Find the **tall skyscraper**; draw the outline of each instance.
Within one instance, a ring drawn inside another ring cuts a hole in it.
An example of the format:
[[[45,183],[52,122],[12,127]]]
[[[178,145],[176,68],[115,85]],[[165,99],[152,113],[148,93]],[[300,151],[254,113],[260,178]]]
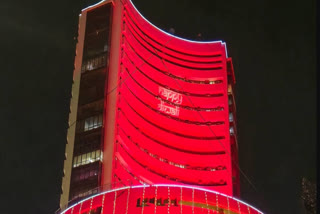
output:
[[[76,52],[66,149],[60,206],[64,213],[73,213],[74,209],[79,213],[106,213],[110,206],[103,208],[106,203],[113,203],[113,212],[124,213],[124,207],[127,203],[126,214],[130,203],[135,203],[135,208],[147,212],[149,204],[155,205],[151,212],[163,212],[162,208],[168,206],[168,210],[184,206],[184,213],[191,211],[199,214],[199,209],[220,213],[236,213],[242,209],[242,213],[262,213],[257,210],[232,197],[239,197],[240,188],[239,184],[238,151],[234,94],[235,77],[231,58],[227,54],[226,44],[221,41],[206,42],[192,41],[174,36],[159,29],[143,17],[130,0],[106,0],[82,10],[79,19],[78,41]],[[126,202],[121,198],[119,190],[125,195]],[[136,209],[128,213],[137,213]]]

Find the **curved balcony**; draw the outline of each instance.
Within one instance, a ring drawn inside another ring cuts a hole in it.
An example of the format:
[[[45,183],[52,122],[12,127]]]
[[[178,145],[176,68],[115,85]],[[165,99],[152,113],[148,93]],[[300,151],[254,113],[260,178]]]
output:
[[[213,158],[210,162],[202,163],[203,166],[207,163],[207,167],[201,167],[188,166],[180,164],[178,165],[171,159],[165,159],[161,157],[156,157],[148,151],[143,151],[138,147],[134,145],[127,142],[126,144],[120,138],[118,142],[121,148],[117,150],[121,154],[127,154],[134,161],[140,165],[144,166],[146,170],[147,170],[161,176],[167,177],[167,179],[177,181],[181,183],[196,185],[215,186],[226,185],[226,181],[225,179],[231,172],[229,168],[229,170],[224,167],[218,168],[209,166],[214,165],[217,158]],[[141,176],[144,173],[139,172]]]
[[[182,151],[176,148],[168,147],[166,145],[162,145],[156,142],[151,142],[147,139],[140,141],[132,135],[130,136],[120,127],[119,134],[116,140],[120,141],[129,146],[134,146],[136,147],[145,153],[145,155],[148,155],[152,157],[168,163],[169,161],[174,163],[178,167],[188,168],[198,170],[222,170],[226,168],[224,164],[228,159],[227,154],[222,151],[220,152],[214,152],[206,151],[206,153],[196,153],[193,151],[189,153],[185,151]]]
[[[118,120],[119,127],[121,123],[121,128],[125,130],[128,134],[128,136],[136,141],[149,143],[151,145],[157,144],[170,149],[192,154],[203,155],[209,154],[213,155],[220,154],[226,154],[225,150],[222,147],[219,143],[215,143],[212,141],[204,141],[201,143],[195,140],[190,139],[182,141],[178,138],[172,137],[171,139],[167,139],[162,136],[166,133],[147,133],[140,129],[131,121],[123,114],[120,114]]]
[[[153,66],[151,66],[145,61],[138,66],[134,64],[130,57],[131,54],[126,53],[122,60],[123,68],[128,69],[126,70],[132,71],[130,76],[131,76],[138,80],[143,79],[147,79],[157,85],[171,90],[177,92],[184,90],[181,93],[187,94],[191,96],[204,97],[217,97],[220,95],[211,95],[213,91],[218,92],[221,94],[226,93],[225,88],[223,84],[222,77],[213,75],[209,78],[205,78],[202,84],[196,83],[191,83],[186,81],[186,79],[171,75],[171,74],[163,71]]]
[[[155,140],[165,142],[172,142],[175,146],[179,148],[183,148],[187,150],[202,151],[208,151],[212,150],[217,151],[225,150],[222,145],[226,145],[225,137],[223,136],[212,135],[204,136],[195,132],[191,133],[180,133],[176,131],[172,131],[166,128],[163,128],[155,124],[148,120],[146,120],[133,112],[128,113],[124,113],[124,111],[121,111],[118,120],[119,120],[118,124],[121,124],[123,120],[127,119],[131,126],[133,126],[136,131],[134,132],[130,132],[130,134],[134,134],[136,132],[139,132],[148,137]],[[128,127],[124,126],[122,127],[125,129]]]
[[[165,99],[151,99],[151,100],[147,97],[140,98],[138,94],[133,92],[125,82],[123,84],[120,90],[121,96],[132,103],[136,106],[142,109],[147,108],[154,112],[172,120],[180,122],[189,124],[193,124],[201,126],[220,125],[224,125],[225,123],[224,121],[226,116],[224,112],[218,111],[200,111],[195,109],[191,110],[182,108],[178,105],[172,105],[170,106],[179,108],[179,117],[172,115],[168,114],[160,110],[159,105],[162,103],[166,105],[171,105],[167,102],[165,102]],[[206,119],[204,122],[204,118]]]
[[[122,71],[121,78],[127,81],[125,81],[128,85],[132,85],[138,87],[144,90],[151,95],[155,97],[169,101],[171,105],[178,104],[182,106],[186,106],[192,108],[202,107],[203,108],[212,108],[223,105],[229,100],[224,96],[226,95],[221,90],[209,93],[191,93],[183,91],[183,89],[176,90],[165,85],[159,85],[142,75],[135,71],[134,66],[130,70],[126,68]],[[181,99],[181,103],[174,102],[165,98],[161,94],[163,89],[165,89],[175,93],[182,97]],[[132,84],[133,81],[136,84]]]
[[[150,124],[163,130],[170,133],[180,136],[184,136],[195,139],[202,138],[213,140],[214,139],[224,139],[224,133],[227,128],[225,125],[224,121],[218,120],[211,121],[207,121],[199,120],[201,121],[189,120],[185,120],[178,117],[171,116],[170,114],[157,109],[149,108],[138,101],[134,102],[136,100],[129,100],[128,98],[122,97],[120,100],[121,110],[130,117],[134,117],[138,116],[139,120],[143,120],[145,122],[140,122],[142,126],[137,126],[143,129]],[[178,112],[175,113],[180,113],[180,111],[177,107],[173,109]],[[214,138],[210,137],[214,134]],[[143,125],[142,123],[147,123]],[[211,130],[208,128],[210,126]],[[136,116],[131,115],[135,114]]]

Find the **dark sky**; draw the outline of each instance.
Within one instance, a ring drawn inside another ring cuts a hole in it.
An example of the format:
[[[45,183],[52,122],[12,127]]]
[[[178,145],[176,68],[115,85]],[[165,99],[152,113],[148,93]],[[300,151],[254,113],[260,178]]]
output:
[[[197,33],[201,32],[205,40],[222,40],[226,42],[229,54],[233,59],[237,83],[236,88],[237,114],[238,119],[240,167],[253,183],[257,191],[243,178],[241,182],[241,199],[268,213],[278,214],[283,213],[302,213],[302,204],[300,200],[300,182],[303,175],[314,181],[316,174],[316,127],[315,14],[315,1],[265,0],[255,1],[179,0],[167,0],[155,1],[135,0],[136,6],[151,22],[166,30],[173,26],[177,35],[193,39]],[[60,191],[72,79],[75,44],[80,9],[98,1],[80,0],[31,1],[19,0],[1,2],[0,24],[1,76],[0,93],[1,101],[0,122],[1,161],[2,165],[0,213],[5,214],[17,213],[32,214],[53,213],[58,207]]]

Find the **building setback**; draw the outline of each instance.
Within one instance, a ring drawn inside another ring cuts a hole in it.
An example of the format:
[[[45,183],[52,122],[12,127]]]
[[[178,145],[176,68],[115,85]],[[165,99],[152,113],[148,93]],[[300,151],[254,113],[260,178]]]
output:
[[[169,187],[200,188],[209,192],[221,193],[222,197],[239,197],[240,193],[238,162],[238,150],[236,126],[236,108],[234,100],[234,90],[235,79],[232,62],[227,53],[226,43],[220,41],[206,42],[192,41],[177,37],[161,30],[152,24],[141,15],[130,0],[106,0],[82,10],[79,19],[78,40],[76,52],[69,120],[60,206],[62,210],[71,205],[105,191],[111,191],[114,195],[117,189],[129,186],[148,185],[154,189],[156,185],[165,184]],[[146,203],[139,202],[136,207],[143,208]],[[150,203],[158,204],[156,199]],[[218,204],[213,205],[218,209]],[[84,213],[80,210],[76,213]]]

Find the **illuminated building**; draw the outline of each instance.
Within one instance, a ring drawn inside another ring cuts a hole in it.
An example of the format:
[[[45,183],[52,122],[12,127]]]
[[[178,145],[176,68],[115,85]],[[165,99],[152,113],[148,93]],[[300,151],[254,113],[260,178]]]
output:
[[[125,203],[135,203],[137,209],[143,209],[154,202],[154,213],[159,202],[160,207],[168,206],[167,211],[177,208],[199,212],[205,204],[207,211],[238,213],[242,209],[241,213],[261,213],[255,209],[231,197],[239,197],[240,188],[239,183],[235,106],[233,90],[235,80],[232,61],[227,54],[226,44],[220,41],[208,42],[191,41],[171,35],[159,29],[146,20],[129,0],[104,1],[83,10],[79,18],[79,27],[72,92],[64,169],[64,177],[62,183],[61,208],[70,207],[63,213],[72,213],[76,209],[76,213],[101,212],[105,203],[110,203],[110,197],[114,197],[113,210],[118,209],[115,203],[120,202],[119,209],[125,208]],[[140,200],[129,198],[140,194]],[[110,205],[102,213],[110,213]],[[165,200],[160,203],[158,196]],[[169,197],[177,197],[176,202]],[[130,213],[137,213],[133,209]]]

